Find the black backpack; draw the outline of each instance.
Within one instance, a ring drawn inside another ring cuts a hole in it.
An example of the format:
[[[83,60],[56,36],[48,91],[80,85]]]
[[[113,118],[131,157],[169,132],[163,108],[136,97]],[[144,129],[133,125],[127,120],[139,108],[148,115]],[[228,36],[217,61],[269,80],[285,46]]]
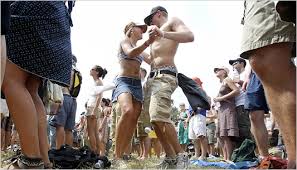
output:
[[[60,149],[52,149],[48,151],[49,159],[53,164],[53,168],[64,169],[89,169],[93,168],[97,161],[100,160],[103,162],[103,167],[108,169],[111,165],[111,163],[106,156],[99,156],[92,152],[88,146],[85,146],[81,148],[77,149],[75,149],[68,145],[62,145]]]
[[[70,89],[70,95],[73,97],[77,97],[79,94],[82,82],[82,77],[81,73],[78,70],[74,69],[73,68],[74,74],[72,87]]]

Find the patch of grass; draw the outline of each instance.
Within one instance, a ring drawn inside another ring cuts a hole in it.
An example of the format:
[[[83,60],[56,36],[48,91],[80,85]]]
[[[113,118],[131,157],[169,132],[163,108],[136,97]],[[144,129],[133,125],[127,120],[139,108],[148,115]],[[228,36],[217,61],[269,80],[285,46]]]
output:
[[[14,155],[15,153],[12,151],[9,150],[5,152],[1,151],[1,163],[0,167],[2,168],[7,165],[4,161],[5,160],[10,157]]]

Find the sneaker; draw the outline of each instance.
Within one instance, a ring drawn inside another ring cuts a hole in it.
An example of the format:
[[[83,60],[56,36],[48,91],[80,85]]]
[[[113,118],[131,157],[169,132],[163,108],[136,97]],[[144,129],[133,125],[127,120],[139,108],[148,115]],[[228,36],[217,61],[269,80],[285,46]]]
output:
[[[211,158],[215,158],[217,157],[211,154],[209,154],[208,157]]]
[[[41,158],[30,158],[22,154],[23,155],[20,155],[16,163],[17,163],[17,166],[21,169],[44,169],[44,164]]]
[[[187,153],[179,153],[176,158],[176,160],[177,164],[176,162],[177,169],[187,169],[188,167],[189,162],[189,158]]]
[[[176,160],[168,157],[165,157],[163,161],[154,168],[159,169],[175,169],[176,167]]]

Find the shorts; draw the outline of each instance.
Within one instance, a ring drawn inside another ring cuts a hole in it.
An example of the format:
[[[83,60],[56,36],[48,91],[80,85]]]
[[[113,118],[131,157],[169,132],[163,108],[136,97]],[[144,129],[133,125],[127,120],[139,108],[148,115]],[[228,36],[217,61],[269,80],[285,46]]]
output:
[[[95,107],[89,106],[87,108],[87,111],[85,115],[86,116],[88,117],[89,116],[95,115],[96,118],[99,118],[101,115],[101,109],[97,108],[99,107],[95,108],[95,111],[94,108]],[[94,109],[94,113],[92,113],[93,111]]]
[[[206,117],[200,114],[196,114],[190,118],[189,125],[189,129],[188,136],[189,134],[189,139],[198,139],[199,137],[206,136]]]
[[[67,94],[63,94],[64,100],[63,99],[63,104],[59,110],[58,111],[56,115],[54,115],[50,122],[50,125],[55,127],[60,126],[64,127],[64,129],[71,130],[73,130],[75,125],[75,119],[76,115],[77,103],[76,99]]]
[[[274,2],[270,0],[245,0],[245,6],[243,22],[244,26],[243,27],[243,33],[241,51],[241,57],[247,59],[248,59],[251,54],[251,50],[257,49],[263,47],[277,43],[288,42],[296,42],[296,36],[295,34],[296,30],[294,24],[290,22],[283,21],[280,17],[277,11],[276,11]]]
[[[137,124],[137,137],[147,137],[148,135],[145,131],[146,126],[147,127],[151,127],[150,119],[149,114],[149,113],[142,111],[139,117]]]
[[[116,87],[113,92],[112,95],[112,103],[117,102],[118,98],[118,96],[122,94],[123,93],[129,93],[134,97],[132,98],[142,103],[143,101],[143,96],[141,80],[139,79],[132,78],[128,77],[118,77],[116,80]]]
[[[144,88],[144,110],[145,112],[150,114],[150,121],[153,122],[163,122],[172,123],[171,118],[172,111],[172,107],[171,105],[172,103],[171,96],[177,87],[178,86],[177,82],[177,78],[174,76],[166,74],[160,74],[155,77],[151,78],[148,78]]]
[[[237,117],[239,132],[239,137],[245,139],[245,138],[249,138],[251,137],[250,126],[251,126],[250,123],[249,115],[248,111],[244,109],[244,105],[240,105],[235,108],[236,109]]]
[[[217,141],[215,135],[216,126],[214,122],[207,124],[206,127],[206,131],[208,140],[208,144],[215,144]]]
[[[250,112],[259,110],[263,110],[265,113],[269,113],[269,108],[266,100],[264,91],[263,86],[256,74],[252,71],[249,84],[248,85],[246,93],[245,103],[244,108]]]

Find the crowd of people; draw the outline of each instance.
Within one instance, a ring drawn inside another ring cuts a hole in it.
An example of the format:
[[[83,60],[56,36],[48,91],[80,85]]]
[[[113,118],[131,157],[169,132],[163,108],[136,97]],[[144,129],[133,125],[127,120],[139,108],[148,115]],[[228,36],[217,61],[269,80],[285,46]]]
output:
[[[96,64],[91,68],[89,75],[94,79],[94,84],[89,90],[88,99],[85,105],[85,112],[81,114],[79,123],[75,124],[77,101],[82,76],[76,66],[77,59],[72,53],[70,35],[70,30],[72,25],[71,12],[74,6],[74,1],[29,1],[1,2],[1,91],[8,106],[1,120],[1,149],[5,151],[12,142],[12,147],[16,144],[20,146],[21,153],[13,164],[20,169],[35,168],[53,168],[48,155],[49,149],[58,149],[65,145],[78,148],[87,145],[93,154],[113,158],[112,164],[116,165],[131,159],[131,153],[136,152],[141,160],[147,159],[153,152],[164,159],[155,168],[172,168],[183,169],[188,167],[190,158],[207,161],[207,157],[220,156],[227,162],[231,162],[231,157],[235,148],[239,148],[246,139],[253,139],[256,143],[260,166],[269,162],[268,144],[269,134],[264,120],[270,115],[278,126],[286,148],[287,158],[287,168],[296,168],[296,67],[292,61],[296,54],[294,45],[296,37],[295,19],[290,20],[286,4],[265,0],[261,1],[244,1],[244,7],[242,48],[237,59],[230,58],[229,63],[233,69],[233,76],[225,65],[212,68],[221,85],[220,89],[216,89],[218,96],[207,96],[208,103],[211,107],[207,109],[202,106],[192,106],[190,102],[186,109],[187,100],[180,104],[178,122],[172,122],[173,109],[171,96],[179,85],[178,79],[179,73],[174,61],[179,44],[193,42],[195,36],[188,26],[180,19],[176,17],[169,18],[169,13],[164,7],[158,6],[153,8],[142,24],[131,22],[124,27],[124,37],[119,43],[118,56],[120,71],[112,83],[102,81],[109,71]],[[44,88],[49,82],[60,86],[52,92],[62,94],[58,110],[49,116],[45,107]],[[207,95],[202,86],[203,82],[195,76],[192,80]],[[106,90],[112,90],[111,99],[102,97]],[[151,67],[149,72],[141,67],[143,61]],[[191,142],[195,146],[193,155],[188,147]],[[144,33],[148,33],[148,38],[140,43]],[[145,51],[148,47],[150,51],[148,55]],[[9,138],[13,132],[14,139]],[[274,124],[269,131],[273,130]]]

